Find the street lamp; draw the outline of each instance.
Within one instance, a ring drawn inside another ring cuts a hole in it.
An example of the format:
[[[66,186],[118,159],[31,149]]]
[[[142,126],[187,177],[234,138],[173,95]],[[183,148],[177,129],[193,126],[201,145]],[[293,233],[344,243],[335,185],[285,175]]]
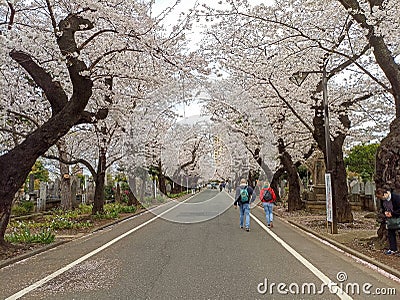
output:
[[[327,76],[326,65],[328,60],[328,56],[324,56],[322,67],[322,71],[300,71],[293,74],[289,79],[293,83],[300,87],[310,73],[317,73],[322,74],[323,103],[324,111],[324,121],[326,156],[326,168],[325,181],[326,195],[327,217],[327,222],[331,224],[331,234],[338,234],[337,225],[337,221],[336,202],[334,198],[333,187],[332,180],[333,182],[332,171],[332,163],[331,156],[332,158],[331,145],[330,134],[328,101],[327,92]]]

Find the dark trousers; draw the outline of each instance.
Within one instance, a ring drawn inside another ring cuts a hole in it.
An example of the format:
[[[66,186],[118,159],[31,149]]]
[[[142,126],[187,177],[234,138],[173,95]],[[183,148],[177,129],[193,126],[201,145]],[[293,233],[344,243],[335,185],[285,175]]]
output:
[[[390,250],[395,251],[397,251],[397,242],[396,237],[397,233],[397,229],[388,229],[388,234],[389,246]]]

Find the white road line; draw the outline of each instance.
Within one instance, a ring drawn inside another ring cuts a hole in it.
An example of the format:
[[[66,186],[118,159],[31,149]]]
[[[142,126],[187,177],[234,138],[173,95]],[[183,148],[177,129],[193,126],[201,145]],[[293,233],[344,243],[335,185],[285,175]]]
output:
[[[322,281],[328,287],[333,287],[332,293],[337,295],[341,299],[354,299],[346,293],[333,281],[313,265],[300,254],[297,252],[289,245],[279,237],[271,230],[265,226],[263,222],[258,219],[252,214],[250,214],[251,218],[255,221],[273,238],[280,244],[300,262],[306,267]]]
[[[58,270],[38,281],[16,293],[5,299],[6,300],[11,300],[18,299],[28,293],[36,289],[51,280],[67,271],[73,267],[84,261],[117,242],[132,233],[136,231],[154,221],[170,211],[175,208],[179,206],[192,198],[192,196],[187,199],[170,208],[162,213],[157,215],[153,218],[138,226],[115,238],[102,246],[83,256],[62,268]]]

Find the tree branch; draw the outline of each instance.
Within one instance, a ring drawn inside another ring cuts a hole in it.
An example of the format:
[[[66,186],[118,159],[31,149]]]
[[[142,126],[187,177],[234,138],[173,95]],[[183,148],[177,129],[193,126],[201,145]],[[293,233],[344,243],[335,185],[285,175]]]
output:
[[[144,52],[143,50],[124,48],[122,49],[117,49],[111,50],[107,52],[104,53],[99,57],[90,65],[88,69],[91,70],[103,59],[108,56],[116,53],[129,52]]]
[[[89,162],[83,159],[67,160],[66,160],[54,155],[42,155],[42,157],[53,160],[56,160],[62,163],[69,165],[74,165],[80,163],[86,166],[89,170],[93,177],[96,177],[97,175],[96,171],[95,170]]]
[[[53,115],[54,115],[61,111],[68,101],[68,98],[66,94],[58,81],[53,81],[51,75],[47,72],[32,59],[31,55],[26,53],[22,51],[18,51],[14,49],[10,53],[11,58],[27,71],[34,81],[44,92],[52,108]]]
[[[300,122],[311,132],[309,133],[313,133],[313,128],[303,119],[291,105],[286,99],[287,98],[283,97],[273,83],[271,79],[268,79],[269,82],[272,88],[273,88],[279,99],[281,99],[289,109]]]
[[[115,30],[109,29],[103,29],[105,30],[101,30],[95,33],[91,36],[78,47],[78,50],[79,52],[87,45],[98,36],[104,33],[110,32],[113,33],[119,33]]]
[[[56,20],[54,16],[53,10],[49,0],[46,0],[47,7],[49,11],[51,21],[53,29],[53,31],[56,35],[57,29],[57,25]]]
[[[24,118],[30,121],[31,122],[38,128],[40,127],[39,123],[35,120],[29,116],[21,113],[20,112],[16,112],[9,109],[6,111],[11,114],[15,115],[19,117]]]
[[[14,7],[11,2],[7,1],[7,3],[10,9],[10,18],[8,24],[8,30],[11,30],[12,28],[12,24],[13,26],[16,11]]]

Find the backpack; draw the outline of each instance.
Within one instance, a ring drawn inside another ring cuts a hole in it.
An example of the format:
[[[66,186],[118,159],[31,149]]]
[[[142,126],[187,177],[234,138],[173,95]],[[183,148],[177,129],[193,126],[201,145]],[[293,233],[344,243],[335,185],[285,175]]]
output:
[[[270,189],[265,189],[265,191],[264,191],[262,200],[268,202],[274,199],[273,198],[273,197],[270,191],[268,190]]]
[[[247,186],[245,187],[244,188],[240,190],[241,201],[242,203],[247,202],[248,202],[249,198],[249,194],[247,188]]]

